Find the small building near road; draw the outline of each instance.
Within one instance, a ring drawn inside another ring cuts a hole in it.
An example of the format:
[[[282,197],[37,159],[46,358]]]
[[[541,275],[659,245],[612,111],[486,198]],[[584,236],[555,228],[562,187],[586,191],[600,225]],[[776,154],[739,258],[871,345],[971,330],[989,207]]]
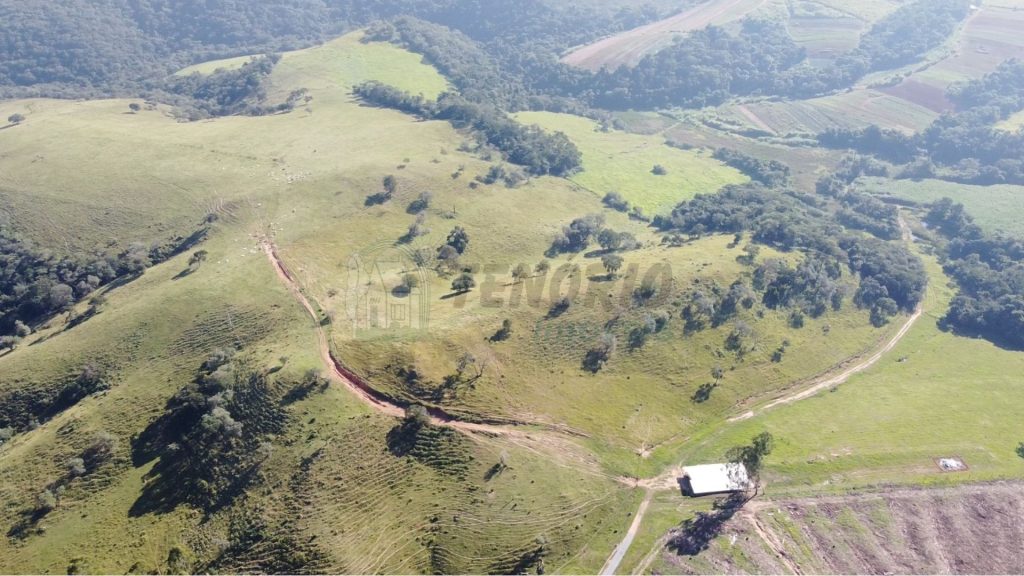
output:
[[[690,466],[683,467],[683,474],[679,481],[684,494],[690,496],[702,496],[706,495],[739,492],[747,489],[750,483],[747,471],[743,465],[738,463],[727,463],[723,464],[714,464]]]

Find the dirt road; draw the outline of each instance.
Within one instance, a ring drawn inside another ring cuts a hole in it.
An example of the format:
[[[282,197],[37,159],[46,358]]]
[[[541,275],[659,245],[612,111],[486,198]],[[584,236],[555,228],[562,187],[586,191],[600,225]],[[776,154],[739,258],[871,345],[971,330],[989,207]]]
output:
[[[644,515],[650,503],[653,496],[654,490],[649,487],[646,491],[645,496],[638,509],[631,525],[622,541],[616,547],[613,553],[606,562],[599,573],[603,576],[609,576],[615,574],[625,555],[631,546],[641,524]]]
[[[405,417],[405,408],[389,400],[377,391],[364,380],[343,365],[332,353],[326,333],[321,324],[319,316],[309,301],[301,291],[297,282],[279,258],[273,244],[267,241],[262,241],[261,246],[272,265],[278,277],[287,287],[313,320],[316,330],[320,355],[332,380],[343,385],[364,403],[381,413],[398,418]],[[511,435],[526,436],[526,431],[516,428],[523,426],[533,426],[572,435],[582,435],[579,432],[545,423],[520,422],[516,421],[503,425],[476,423],[461,421],[445,411],[435,407],[428,407],[428,412],[434,425],[449,427],[463,432],[507,436]]]
[[[906,336],[923,314],[923,305],[919,304],[914,312],[894,336],[890,339],[871,356],[861,361],[855,361],[851,366],[840,366],[839,371],[830,371],[812,380],[808,387],[799,391],[773,401],[762,407],[728,419],[730,423],[746,420],[758,414],[784,404],[790,404],[811,397],[822,391],[845,383],[849,378],[874,366]],[[901,214],[898,218],[902,233],[902,239],[909,244],[914,241],[912,230]]]

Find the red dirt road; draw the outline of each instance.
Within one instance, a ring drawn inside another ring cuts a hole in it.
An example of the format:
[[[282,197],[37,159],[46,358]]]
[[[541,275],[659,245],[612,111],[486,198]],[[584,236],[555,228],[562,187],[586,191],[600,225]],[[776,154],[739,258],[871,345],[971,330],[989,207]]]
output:
[[[333,354],[325,331],[320,323],[319,316],[309,301],[301,291],[297,282],[279,258],[274,247],[270,242],[264,241],[261,245],[277,275],[313,320],[316,328],[320,356],[328,371],[329,377],[336,382],[342,384],[360,400],[377,411],[392,417],[401,418],[405,416],[405,408],[393,402],[376,390],[362,378],[347,368]],[[523,426],[533,426],[551,431],[577,436],[586,437],[584,433],[562,426],[545,423],[510,421],[505,424],[488,424],[462,421],[441,409],[436,407],[426,407],[434,425],[449,427],[465,433],[477,433],[502,436],[527,436],[527,431],[516,428]]]

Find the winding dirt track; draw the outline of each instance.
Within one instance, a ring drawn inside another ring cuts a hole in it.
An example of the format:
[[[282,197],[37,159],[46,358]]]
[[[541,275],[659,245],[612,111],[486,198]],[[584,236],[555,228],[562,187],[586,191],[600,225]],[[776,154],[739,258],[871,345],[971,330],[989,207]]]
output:
[[[621,543],[617,545],[612,555],[606,562],[599,573],[602,576],[610,576],[615,574],[625,555],[628,551],[637,533],[645,513],[652,499],[654,491],[649,488],[646,492],[637,512],[629,529]]]
[[[308,313],[315,325],[321,359],[328,368],[331,379],[343,385],[364,403],[381,413],[398,418],[404,417],[405,409],[378,392],[363,379],[343,365],[332,353],[326,333],[321,324],[319,316],[309,301],[301,291],[297,282],[279,258],[275,248],[270,242],[265,241],[260,243],[279,278]],[[536,426],[570,434],[580,435],[580,433],[560,427],[542,423],[512,422],[507,425],[499,425],[476,423],[461,421],[445,411],[435,407],[427,407],[428,412],[434,425],[449,427],[467,433],[477,433],[506,436],[515,435],[523,436],[527,431],[515,429],[519,426]]]

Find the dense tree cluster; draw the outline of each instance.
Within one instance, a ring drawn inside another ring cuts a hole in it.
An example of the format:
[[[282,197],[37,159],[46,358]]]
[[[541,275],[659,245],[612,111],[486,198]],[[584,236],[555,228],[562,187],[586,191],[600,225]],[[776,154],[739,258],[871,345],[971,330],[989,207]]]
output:
[[[68,311],[75,302],[117,278],[140,273],[155,262],[159,262],[192,246],[203,238],[205,229],[187,238],[176,238],[164,244],[149,247],[139,244],[133,244],[117,254],[86,257],[60,257],[18,240],[0,226],[0,336],[14,334],[17,322],[32,325],[54,314]]]
[[[719,148],[714,153],[714,158],[742,172],[755,181],[770,187],[783,186],[789,183],[791,171],[788,165],[775,160],[763,160],[737,150],[724,148]]]
[[[70,374],[57,381],[37,387],[28,387],[16,388],[0,395],[0,428],[21,431],[30,429],[53,418],[92,394],[109,388],[110,382],[104,370],[96,365],[88,364],[75,373]]]
[[[266,441],[269,435],[280,433],[287,419],[270,387],[265,372],[250,370],[245,364],[234,359],[234,350],[215,350],[202,365],[194,381],[181,389],[168,401],[165,412],[132,442],[133,458],[138,465],[159,456],[141,497],[132,512],[163,510],[186,502],[208,511],[231,500],[250,482],[264,460],[270,456],[271,447]]]
[[[71,0],[58,5],[41,0],[25,0],[11,5],[0,22],[0,33],[6,58],[0,64],[0,86],[32,88],[7,94],[39,94],[82,97],[104,94],[135,94],[155,87],[165,75],[188,64],[245,54],[268,53],[304,47],[376,21],[410,16],[458,31],[459,35],[486,51],[500,63],[504,77],[532,78],[535,85],[549,84],[569,68],[558,64],[557,57],[564,49],[657,19],[661,14],[650,8],[621,8],[530,0],[512,3],[501,0],[327,0],[312,2],[301,0],[269,0],[255,3],[232,0],[182,0],[177,2],[125,0]],[[432,31],[417,30],[418,39],[404,33],[410,28],[407,22],[401,39],[416,49],[432,44],[428,57],[451,72],[458,68],[440,56],[451,57],[470,50],[466,42],[449,43]],[[506,81],[489,93],[497,95],[512,86]]]
[[[161,1],[142,3],[133,0],[73,1],[57,6],[35,0],[21,2],[0,24],[10,57],[0,64],[0,86],[33,86],[35,93],[84,96],[97,94],[155,92],[162,77],[175,68],[212,58],[278,51],[311,44],[355,27],[372,25],[369,38],[394,42],[419,52],[446,74],[469,100],[509,109],[536,108],[580,111],[591,105],[613,108],[696,106],[718,103],[731,96],[754,94],[805,97],[847,87],[866,73],[908,63],[942,42],[969,10],[966,0],[916,0],[891,13],[864,35],[858,48],[837,58],[830,67],[812,66],[780,23],[748,19],[736,35],[714,26],[681,37],[675,44],[643,59],[638,66],[593,74],[560,63],[558,58],[566,49],[664,17],[651,7],[623,7],[533,0],[511,3],[500,0],[325,0],[318,2],[283,0],[244,4],[229,0],[186,0],[169,9]]]
[[[993,125],[1024,108],[1024,62],[1011,60],[1004,63],[994,72],[978,80],[954,87],[949,95],[958,106],[958,111],[940,117],[921,133],[911,136],[892,130],[871,126],[861,129],[830,129],[819,136],[819,142],[826,147],[857,150],[904,166],[897,176],[908,178],[925,178],[936,177],[961,182],[985,185],[1005,183],[1024,183],[1024,134],[994,129]]]
[[[779,75],[806,59],[805,50],[798,46],[779,22],[747,19],[740,34],[731,34],[722,28],[709,27],[687,35],[668,48],[647,56],[635,68],[624,67],[612,72],[603,70],[592,78],[593,103],[602,107],[614,109],[634,108],[697,107],[720,104],[732,96],[771,93]]]
[[[376,82],[368,82],[355,87],[354,93],[368,103],[392,108],[429,118],[449,121],[456,128],[472,130],[487,143],[505,154],[509,162],[525,167],[534,175],[551,175],[565,176],[579,169],[582,159],[580,151],[563,132],[551,134],[536,126],[525,126],[509,118],[505,113],[491,105],[472,102],[458,95],[447,93],[434,102]]]
[[[170,98],[183,110],[186,117],[193,120],[214,116],[241,115],[261,115],[292,110],[307,92],[301,89],[292,92],[284,102],[272,105],[267,103],[266,81],[281,56],[270,55],[252,59],[237,69],[220,69],[208,75],[196,73],[187,76],[171,77],[163,88],[181,99]]]
[[[713,26],[688,34],[669,47],[646,57],[635,67],[601,72],[583,80],[576,80],[578,96],[595,105],[613,109],[637,108],[696,107],[720,104],[731,97],[750,95],[772,95],[800,98],[816,96],[851,86],[869,72],[890,69],[911,63],[946,40],[970,10],[967,0],[917,0],[903,6],[878,22],[861,39],[858,48],[839,56],[828,66],[812,66],[806,59],[806,52],[795,43],[783,25],[775,21],[745,20],[740,31],[734,34]]]
[[[953,300],[946,316],[943,320],[945,324],[964,334],[980,336],[1004,346],[1019,350],[1024,349],[1024,243],[1019,240],[985,235],[973,222],[961,206],[946,198],[933,205],[926,219],[929,225],[939,230],[950,239],[945,254],[944,268],[957,282],[960,291]]]
[[[569,225],[564,227],[561,233],[555,238],[549,251],[550,254],[569,253],[581,252],[589,247],[591,241],[597,238],[604,228],[605,220],[602,214],[591,214],[572,221]]]
[[[900,310],[912,311],[922,298],[927,279],[923,264],[902,243],[885,241],[845,231],[831,212],[811,203],[815,199],[756,184],[728,186],[717,195],[700,195],[676,207],[670,216],[655,218],[655,225],[665,231],[693,234],[750,232],[753,241],[786,250],[803,250],[809,257],[795,269],[777,262],[762,264],[755,277],[755,287],[763,292],[763,302],[770,307],[796,307],[812,315],[820,315],[830,306],[839,308],[844,293],[838,283],[843,265],[859,275],[860,285],[855,300],[858,306],[872,310],[875,323],[882,323]],[[718,303],[714,302],[701,314],[713,316]]]
[[[392,21],[376,23],[367,30],[366,40],[390,42],[421,54],[456,86],[463,97],[476,102],[490,102],[506,109],[520,108],[526,100],[526,90],[517,76],[502,73],[498,64],[480,45],[459,31],[412,17],[401,17]]]

